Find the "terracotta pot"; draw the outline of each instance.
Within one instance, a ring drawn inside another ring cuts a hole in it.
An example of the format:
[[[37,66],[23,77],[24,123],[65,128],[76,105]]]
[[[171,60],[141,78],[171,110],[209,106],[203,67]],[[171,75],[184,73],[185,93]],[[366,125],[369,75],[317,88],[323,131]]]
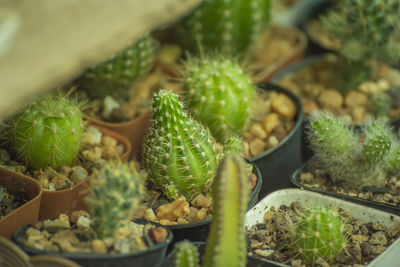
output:
[[[10,238],[14,231],[20,227],[26,224],[30,224],[36,222],[38,219],[41,200],[42,194],[42,190],[40,185],[33,179],[29,177],[16,174],[15,172],[2,168],[0,168],[0,185],[6,188],[8,192],[12,193],[23,192],[29,201],[24,204],[10,213],[0,220],[0,235],[6,238]]]

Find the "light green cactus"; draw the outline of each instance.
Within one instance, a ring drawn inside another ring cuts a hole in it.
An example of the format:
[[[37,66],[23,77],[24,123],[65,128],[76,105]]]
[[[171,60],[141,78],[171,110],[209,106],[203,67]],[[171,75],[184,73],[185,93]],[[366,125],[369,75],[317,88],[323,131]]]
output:
[[[174,252],[173,266],[178,267],[200,267],[199,260],[199,253],[197,247],[189,241],[188,240],[184,240],[174,245],[173,254]]]
[[[236,154],[240,154],[242,151],[242,143],[241,139],[235,136],[231,136],[226,142],[225,145],[223,152],[223,154],[232,153]]]

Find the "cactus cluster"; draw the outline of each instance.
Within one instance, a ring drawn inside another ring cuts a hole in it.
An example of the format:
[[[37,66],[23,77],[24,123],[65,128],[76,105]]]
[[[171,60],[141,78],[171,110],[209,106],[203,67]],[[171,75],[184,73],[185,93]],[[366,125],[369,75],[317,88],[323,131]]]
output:
[[[354,130],[342,120],[327,113],[321,113],[309,123],[307,135],[309,143],[315,154],[317,160],[327,172],[335,183],[336,182],[343,180],[354,186],[360,186],[371,185],[382,186],[386,180],[387,173],[399,171],[400,164],[396,162],[400,159],[400,142],[389,127],[383,122],[376,120],[372,120],[365,125],[361,132]]]
[[[90,69],[79,78],[78,82],[83,90],[85,90],[90,97],[95,98],[102,98],[108,95],[110,95],[118,99],[123,99],[129,97],[129,89],[132,84],[146,74],[147,74],[151,67],[154,59],[154,41],[150,35],[146,35],[134,43],[123,51],[114,56],[113,58]]]
[[[177,95],[170,91],[166,90],[162,90],[154,94],[152,107],[153,113],[153,120],[144,141],[143,160],[145,167],[149,172],[149,175],[157,187],[161,188],[168,198],[175,199],[182,195],[190,200],[201,193],[207,194],[210,190],[217,166],[219,155],[216,151],[216,143],[208,129],[189,117],[189,116],[184,110],[183,105],[179,100]]]
[[[230,59],[205,57],[196,59],[189,59],[185,66],[184,91],[184,96],[193,117],[208,127],[217,141],[224,143],[227,139],[233,135],[240,136],[243,132],[248,123],[253,102],[255,95],[255,88],[250,79],[238,64]]]
[[[341,252],[345,248],[346,240],[343,230],[344,228],[341,220],[336,211],[328,208],[315,208],[313,209],[309,209],[305,211],[297,225],[296,232],[293,242],[296,249],[297,255],[304,259],[307,263],[314,264],[316,260],[320,257],[326,261],[331,262],[335,261],[335,256]]]
[[[231,54],[244,53],[252,45],[259,35],[268,25],[270,16],[270,0],[204,0],[189,16],[184,19],[180,26],[180,38],[183,42],[185,47],[192,51],[203,51],[207,52],[216,50]]]
[[[49,166],[56,169],[64,165],[70,164],[77,156],[80,148],[80,141],[83,131],[83,122],[80,104],[66,96],[57,93],[53,93],[38,98],[14,114],[7,123],[8,124],[7,135],[12,151],[18,160],[25,163],[30,170],[44,169]]]
[[[138,171],[134,162],[128,163],[109,161],[102,168],[96,177],[91,182],[91,191],[85,199],[91,215],[92,221],[91,226],[97,238],[113,237],[117,228],[123,223],[131,219],[145,194],[145,175]]]

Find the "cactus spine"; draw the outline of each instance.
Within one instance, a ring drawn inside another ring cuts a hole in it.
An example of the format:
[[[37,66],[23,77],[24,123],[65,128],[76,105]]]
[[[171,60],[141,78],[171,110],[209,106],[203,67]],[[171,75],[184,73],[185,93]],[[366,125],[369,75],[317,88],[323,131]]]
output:
[[[173,266],[178,267],[200,267],[199,260],[199,253],[197,247],[189,241],[185,240],[174,245],[174,259]]]
[[[216,152],[216,144],[208,129],[191,119],[183,109],[182,103],[178,100],[178,96],[170,91],[165,90],[161,90],[153,96],[153,122],[145,138],[143,156],[145,167],[149,171],[150,177],[159,188],[161,188],[168,198],[175,199],[182,195],[190,200],[201,193],[208,193],[215,173],[219,155]]]
[[[37,99],[23,108],[14,115],[9,122],[9,130],[11,147],[17,158],[28,166],[29,169],[35,170],[49,166],[56,169],[64,165],[70,164],[76,157],[79,151],[81,138],[83,130],[83,122],[82,115],[79,104],[59,94],[50,94]]]
[[[145,193],[144,185],[145,179],[144,174],[138,172],[134,162],[128,163],[110,161],[103,166],[96,178],[92,180],[90,193],[85,199],[89,208],[92,220],[91,227],[98,238],[111,237],[115,235],[115,230],[125,222],[131,219]]]
[[[210,128],[213,135],[219,142],[224,143],[226,139],[233,135],[240,136],[245,129],[249,119],[255,93],[255,88],[248,77],[243,71],[238,64],[228,59],[216,58],[218,59],[205,58],[201,59],[192,59],[187,62],[186,67],[186,74],[184,80],[184,95],[191,113],[195,118]]]
[[[334,261],[336,255],[340,253],[345,246],[346,241],[341,220],[337,213],[334,210],[325,208],[308,209],[303,215],[297,226],[296,234],[294,240],[294,244],[297,249],[297,254],[309,263],[314,264],[316,260],[320,257],[330,262]]]
[[[240,53],[244,53],[266,27],[268,24],[270,16],[270,0],[204,0],[183,22],[181,26],[181,37],[186,47],[194,51],[205,49],[205,51],[217,50],[233,54]]]
[[[247,249],[246,246],[246,235],[244,225],[244,216],[247,209],[249,194],[249,186],[246,168],[246,164],[240,156],[233,154],[227,154],[219,165],[213,186],[213,204],[214,212],[206,247],[203,263],[203,267],[218,266],[226,266],[233,267],[246,266]]]
[[[88,70],[79,80],[79,82],[84,90],[87,92],[90,97],[97,98],[102,98],[108,95],[110,95],[118,99],[128,98],[129,94],[129,87],[136,81],[148,73],[152,65],[154,58],[154,41],[150,35],[146,35],[126,49],[116,55],[111,59],[96,66]]]

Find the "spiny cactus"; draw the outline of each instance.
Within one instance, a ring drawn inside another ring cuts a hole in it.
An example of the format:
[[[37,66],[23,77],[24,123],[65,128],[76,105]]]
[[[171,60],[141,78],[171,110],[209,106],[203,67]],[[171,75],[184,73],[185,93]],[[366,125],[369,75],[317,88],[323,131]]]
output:
[[[200,267],[199,260],[199,253],[197,247],[189,241],[188,240],[184,240],[174,245],[173,254],[174,252],[173,266],[178,267]]]
[[[382,161],[389,151],[392,143],[393,138],[391,133],[384,123],[376,121],[373,121],[365,130],[365,139],[363,143],[362,150],[362,154],[366,161],[368,165],[376,164]]]
[[[231,54],[244,53],[258,37],[261,32],[267,27],[270,16],[270,0],[204,0],[194,11],[194,12],[185,18],[180,27],[181,38],[186,48],[193,51],[203,50],[207,52],[216,50]]]
[[[86,72],[78,81],[82,88],[82,89],[86,91],[90,97],[97,98],[102,98],[108,95],[110,95],[118,99],[128,98],[129,94],[129,87],[136,81],[148,73],[152,65],[154,57],[154,41],[150,35],[145,35],[144,37],[134,43],[126,49],[115,56],[111,59],[96,66]]]
[[[246,235],[244,225],[244,216],[247,208],[249,197],[249,186],[245,161],[240,156],[233,154],[227,154],[220,163],[214,180],[213,189],[213,208],[214,212],[206,247],[203,263],[203,267],[220,266],[228,266],[233,267],[246,266],[247,249],[246,248]]]
[[[390,111],[391,105],[391,100],[390,96],[386,93],[384,92],[380,92],[382,93],[377,93],[372,95],[370,102],[370,109],[374,115],[375,117],[379,117],[384,116]]]
[[[85,200],[89,208],[92,220],[91,227],[98,238],[111,237],[115,234],[115,230],[124,222],[130,220],[145,194],[144,183],[145,185],[145,177],[143,173],[139,173],[134,162],[128,163],[110,161],[102,167],[96,178],[91,181],[91,191]]]
[[[60,94],[49,94],[35,100],[17,112],[8,122],[8,135],[10,139],[11,148],[17,159],[25,163],[31,171],[50,166],[55,169],[70,164],[76,157],[80,148],[80,141],[83,130],[83,122],[82,115],[79,104],[75,101],[68,99],[68,97]]]
[[[245,129],[250,116],[251,108],[253,104],[255,89],[249,78],[238,64],[229,59],[217,58],[212,59],[208,58],[191,59],[185,64],[186,74],[184,80],[184,95],[192,115],[198,120],[210,128],[213,135],[219,142],[224,143],[226,139],[233,135],[241,135]]]
[[[241,139],[235,136],[231,136],[226,142],[225,145],[223,152],[223,154],[232,153],[236,154],[240,154],[242,151],[242,143]]]
[[[297,226],[296,233],[294,240],[294,244],[297,249],[298,255],[309,263],[314,264],[316,260],[320,257],[329,262],[333,262],[336,255],[342,251],[346,244],[345,234],[343,232],[343,225],[341,220],[336,211],[326,208],[316,208],[307,210],[303,215]]]
[[[149,171],[150,177],[159,188],[161,188],[168,198],[175,199],[182,195],[190,200],[201,193],[208,193],[215,173],[219,156],[216,151],[216,144],[208,129],[197,122],[191,119],[183,109],[182,103],[178,100],[178,96],[170,91],[165,90],[161,90],[153,96],[153,122],[145,138],[143,156],[143,161],[146,169]]]

